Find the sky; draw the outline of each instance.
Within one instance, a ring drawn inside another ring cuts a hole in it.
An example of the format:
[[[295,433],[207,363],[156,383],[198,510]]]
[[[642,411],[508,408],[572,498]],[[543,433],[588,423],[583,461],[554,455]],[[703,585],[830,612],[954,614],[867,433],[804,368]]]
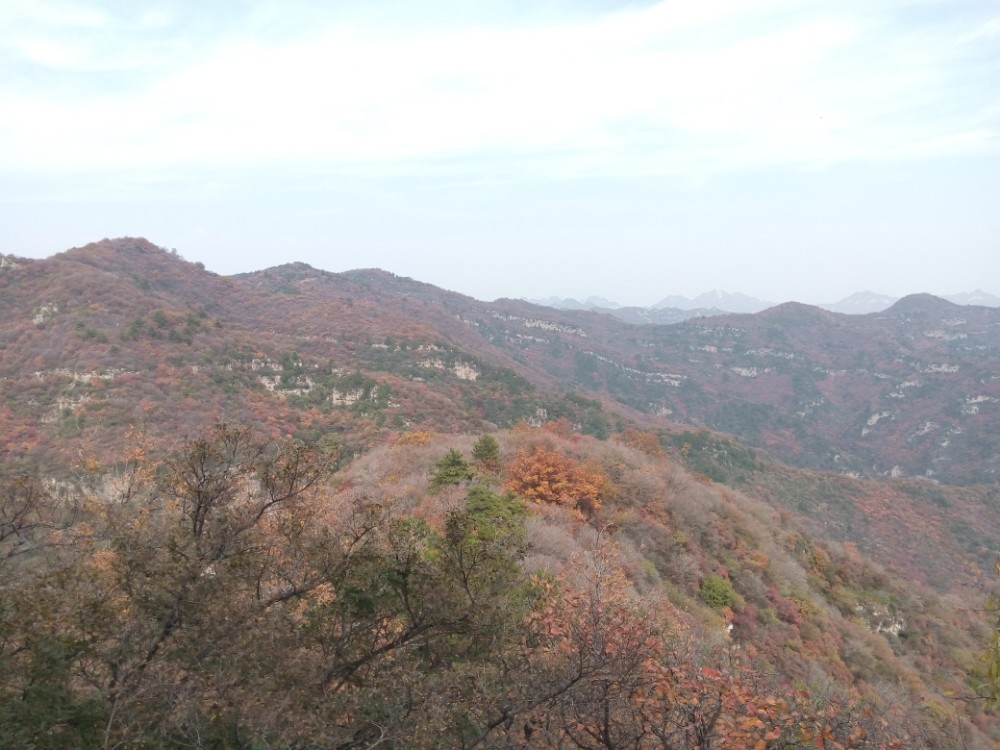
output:
[[[775,301],[829,303],[865,289],[891,295],[1000,290],[1000,6],[993,0],[675,0],[660,2],[597,0],[346,0],[328,3],[261,0],[91,2],[0,0],[0,252],[40,258],[105,237],[140,236],[224,275],[298,261],[331,271],[376,267],[483,299],[603,296],[621,304],[650,305],[671,294],[690,296],[718,289]]]

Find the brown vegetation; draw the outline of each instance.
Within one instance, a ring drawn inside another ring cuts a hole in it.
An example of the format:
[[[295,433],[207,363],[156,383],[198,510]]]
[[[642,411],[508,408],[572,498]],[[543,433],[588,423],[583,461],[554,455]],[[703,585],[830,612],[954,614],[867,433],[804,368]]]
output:
[[[682,748],[948,748],[962,736],[968,748],[986,748],[998,726],[982,704],[949,701],[969,688],[938,646],[972,651],[975,635],[944,621],[946,609],[912,600],[852,549],[819,546],[768,509],[720,488],[698,483],[674,465],[623,445],[537,431],[497,433],[501,453],[535,466],[557,464],[591,488],[613,476],[616,491],[584,518],[566,502],[523,503],[498,491],[512,476],[486,477],[431,493],[427,479],[443,454],[469,452],[478,440],[471,436],[443,436],[375,450],[331,474],[337,455],[285,439],[273,444],[243,429],[222,427],[157,460],[138,437],[133,451],[110,473],[92,463],[59,498],[8,472],[2,498],[0,645],[0,747],[229,747]],[[921,635],[876,631],[866,617],[880,605]],[[724,581],[725,611],[704,595],[707,581]],[[934,658],[934,681],[912,664]]]

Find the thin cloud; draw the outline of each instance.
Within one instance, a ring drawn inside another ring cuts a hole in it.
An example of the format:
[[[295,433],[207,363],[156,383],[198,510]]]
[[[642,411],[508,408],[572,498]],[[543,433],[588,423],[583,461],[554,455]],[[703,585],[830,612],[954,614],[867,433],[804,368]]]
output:
[[[815,168],[844,162],[997,152],[997,116],[975,95],[954,99],[966,74],[941,33],[904,31],[850,3],[838,11],[804,12],[785,2],[750,4],[718,1],[693,4],[666,3],[569,22],[489,27],[470,25],[445,30],[336,23],[270,38],[258,22],[269,6],[250,16],[257,35],[215,38],[171,61],[165,53],[177,44],[169,12],[114,20],[98,9],[68,21],[37,13],[30,21],[35,33],[4,46],[25,65],[85,70],[120,68],[143,73],[139,82],[108,89],[94,76],[74,98],[55,96],[62,88],[0,87],[0,159],[16,168],[180,167],[186,164],[318,166],[358,173],[395,167],[401,172],[460,162],[474,171],[521,169],[545,175],[674,175],[691,178],[722,172],[773,167]],[[160,51],[144,58],[127,45],[117,58],[107,45],[71,41],[67,28],[115,29],[124,24],[159,37]],[[990,21],[969,34],[994,34]],[[943,109],[948,117],[926,117]]]
[[[985,22],[974,31],[959,38],[960,43],[967,43],[991,39],[1000,37],[1000,17],[996,17]]]

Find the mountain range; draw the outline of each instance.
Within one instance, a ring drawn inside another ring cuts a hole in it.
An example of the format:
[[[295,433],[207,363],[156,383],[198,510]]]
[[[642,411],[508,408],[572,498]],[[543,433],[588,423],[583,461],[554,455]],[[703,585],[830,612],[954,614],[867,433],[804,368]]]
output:
[[[929,295],[908,296],[881,313],[848,316],[797,303],[785,303],[756,314],[713,316],[666,326],[635,326],[594,311],[556,311],[512,299],[486,303],[375,269],[333,274],[296,263],[226,279],[140,240],[99,242],[43,261],[7,260],[2,272],[5,324],[0,367],[8,395],[72,377],[71,392],[39,412],[8,398],[8,420],[59,424],[61,409],[121,420],[123,404],[102,394],[135,381],[126,374],[152,364],[193,385],[245,370],[245,383],[257,397],[273,392],[319,402],[346,391],[338,379],[359,372],[393,394],[379,410],[383,420],[467,427],[481,421],[506,425],[545,409],[585,415],[559,394],[584,393],[603,404],[604,431],[624,417],[667,428],[678,425],[728,432],[791,464],[856,476],[915,476],[951,483],[993,482],[1000,471],[1000,377],[1000,309],[957,305]],[[290,356],[300,362],[295,389],[281,362]],[[447,391],[450,401],[421,397],[434,390]],[[189,345],[195,338],[206,342],[199,352]],[[171,349],[170,357],[153,354],[164,346]],[[85,383],[80,373],[97,373]]]
[[[528,524],[533,566],[549,571],[572,568],[575,555],[592,554],[594,534],[618,534],[616,559],[637,589],[661,592],[693,613],[703,629],[729,627],[738,643],[755,644],[787,679],[906,705],[907,718],[983,749],[1000,736],[1000,723],[989,706],[971,699],[952,705],[950,696],[975,693],[977,648],[988,628],[980,609],[996,552],[1000,510],[1000,310],[916,293],[881,311],[848,315],[790,301],[755,313],[717,313],[664,324],[625,322],[621,310],[561,310],[509,298],[487,303],[374,268],[332,274],[297,262],[232,277],[219,276],[141,238],[123,238],[77,247],[44,260],[0,256],[0,463],[8,470],[38,475],[57,492],[70,493],[86,472],[118,476],[139,442],[171,450],[222,422],[245,425],[276,444],[291,437],[336,448],[342,467],[334,495],[411,506],[440,527],[449,498],[423,493],[449,446],[470,452],[475,434],[496,433],[509,478],[529,451],[567,464],[570,477],[603,503],[600,514],[547,509]],[[714,615],[698,609],[707,601],[723,603]],[[908,747],[949,747],[941,738]]]
[[[881,313],[849,316],[789,302],[756,314],[726,314],[668,325],[634,325],[595,311],[558,311],[511,299],[487,303],[376,269],[333,274],[295,263],[233,277],[220,277],[142,239],[106,240],[38,261],[7,257],[0,272],[4,326],[0,334],[0,423],[8,456],[54,466],[84,451],[110,458],[120,447],[120,427],[141,422],[160,437],[191,435],[214,420],[236,421],[307,438],[333,430],[355,451],[367,451],[397,430],[460,432],[565,419],[577,430],[603,439],[630,424],[660,433],[663,440],[703,446],[701,471],[724,480],[728,458],[753,452],[793,467],[825,473],[842,488],[859,479],[908,479],[897,508],[925,505],[947,488],[947,502],[966,509],[962,542],[978,566],[988,567],[995,546],[980,514],[1000,471],[1000,309],[959,305],[928,295],[910,295]],[[829,507],[778,495],[778,500],[810,513],[844,540],[858,538],[887,564],[899,561],[894,552],[881,556],[879,523],[852,528],[864,499],[845,501],[834,524]],[[962,564],[931,565],[931,577],[952,575]],[[689,437],[705,431],[745,445]],[[911,559],[934,556],[916,545]]]
[[[629,322],[672,323],[691,317],[703,316],[727,312],[744,313],[757,313],[774,306],[774,302],[765,301],[739,293],[729,293],[716,290],[690,298],[679,295],[671,295],[650,307],[624,306],[602,297],[592,296],[581,302],[575,299],[553,297],[543,300],[525,300],[537,304],[558,309],[607,311]],[[847,314],[863,314],[882,312],[896,302],[900,298],[869,291],[852,294],[834,303],[822,303],[815,306],[829,311]],[[972,305],[1000,307],[1000,298],[981,290],[972,292],[945,295],[941,297],[958,305]]]

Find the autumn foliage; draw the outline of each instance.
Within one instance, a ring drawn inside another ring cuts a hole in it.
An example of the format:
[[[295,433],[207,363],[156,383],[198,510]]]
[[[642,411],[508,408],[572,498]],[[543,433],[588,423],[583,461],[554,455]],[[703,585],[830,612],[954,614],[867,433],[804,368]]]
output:
[[[659,440],[655,433],[641,431],[634,428],[628,427],[616,438],[622,443],[655,458],[659,458],[663,456],[664,452]]]
[[[820,609],[804,607],[798,631],[785,621],[778,590],[757,592],[734,546],[726,572],[746,602],[730,638],[717,612],[681,609],[663,587],[647,586],[655,567],[636,557],[636,542],[665,550],[654,519],[619,505],[619,494],[648,486],[644,455],[624,448],[601,460],[596,444],[522,450],[506,472],[524,499],[572,508],[578,514],[538,512],[481,475],[435,494],[426,481],[431,468],[458,468],[474,439],[465,436],[439,460],[445,440],[376,451],[339,470],[330,446],[265,440],[247,429],[221,426],[168,455],[156,456],[134,435],[135,449],[106,471],[88,461],[77,485],[58,498],[29,477],[0,465],[0,748],[348,748],[724,750],[882,750],[951,747],[946,736],[929,735],[906,702],[872,708],[872,695],[823,674],[817,648],[837,645],[841,625],[820,633]],[[676,545],[658,562],[681,600],[695,595],[696,546],[680,547],[682,483],[671,493]],[[595,509],[609,475],[617,490],[603,499],[617,526],[584,518],[582,509]],[[747,638],[755,618],[751,599],[778,612]],[[722,510],[698,484],[697,519]],[[814,665],[807,684],[792,658],[775,663],[793,649]],[[752,570],[765,576],[769,563],[754,556]],[[789,601],[809,603],[803,592],[788,591]],[[891,654],[866,661],[887,669]],[[720,524],[711,539],[732,536]]]
[[[766,451],[827,469],[839,429],[865,433],[852,416],[919,370],[928,385],[906,393],[953,400],[995,355],[928,336],[926,319],[884,330],[874,319],[861,323],[887,340],[921,343],[902,358],[895,343],[863,352],[843,338],[820,361],[813,339],[784,353],[773,347],[776,319],[738,320],[736,326],[625,329],[604,315],[587,322],[588,352],[560,325],[523,332],[538,311],[509,300],[488,306],[378,271],[327,274],[300,264],[241,277],[217,277],[142,240],[106,241],[47,260],[0,263],[0,748],[630,748],[632,750],[991,749],[1000,742],[1000,711],[970,692],[999,671],[976,675],[996,620],[977,609],[994,551],[1000,490],[930,481],[868,482],[837,474],[781,468],[743,443],[701,429],[671,430],[651,413],[629,427],[635,408],[668,413],[766,441]],[[938,443],[913,417],[882,420],[854,461],[835,468],[898,463],[906,470]],[[990,401],[934,419],[940,431],[959,418],[969,429],[952,433],[948,471],[935,476],[981,476]],[[812,404],[794,430],[771,404]],[[730,377],[768,354],[768,378]],[[963,360],[958,373],[931,372],[926,363]],[[677,383],[646,376],[678,367]],[[251,427],[206,429],[216,419]],[[551,388],[585,386],[587,391],[557,395]]]
[[[588,514],[597,509],[601,503],[601,493],[607,479],[602,473],[590,469],[569,457],[538,445],[530,452],[519,450],[516,459],[508,465],[506,487],[530,501],[559,505]]]

